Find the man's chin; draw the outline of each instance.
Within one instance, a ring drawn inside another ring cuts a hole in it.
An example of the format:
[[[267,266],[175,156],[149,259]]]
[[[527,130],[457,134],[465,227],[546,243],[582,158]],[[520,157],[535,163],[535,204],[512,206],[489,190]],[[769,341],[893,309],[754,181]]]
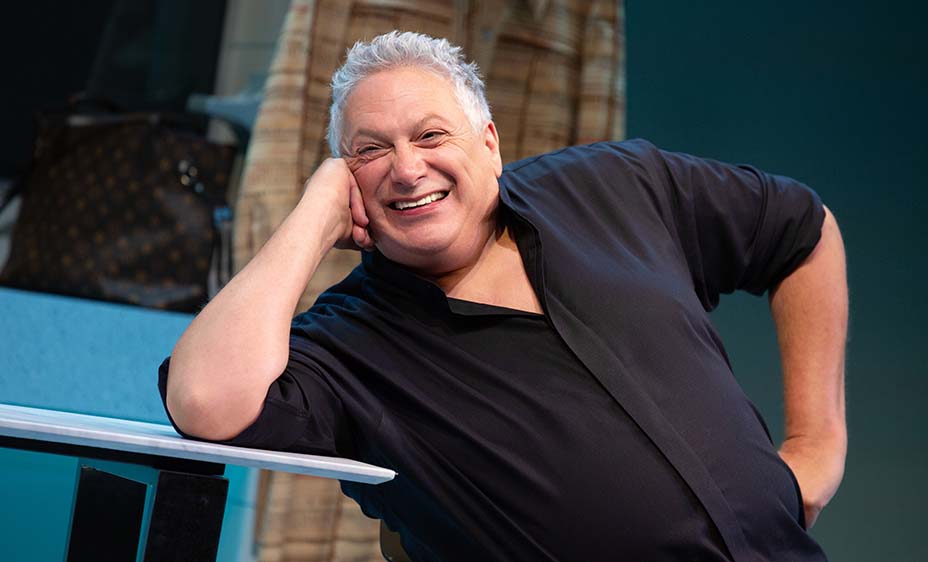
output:
[[[377,243],[376,247],[384,256],[398,264],[411,267],[421,267],[430,262],[441,261],[447,252],[446,248],[441,247],[421,246],[397,248]]]
[[[387,258],[396,263],[421,273],[431,275],[442,273],[447,270],[449,263],[454,261],[450,248],[450,244],[431,241],[431,243],[419,243],[415,245],[401,246],[377,243],[376,248]]]

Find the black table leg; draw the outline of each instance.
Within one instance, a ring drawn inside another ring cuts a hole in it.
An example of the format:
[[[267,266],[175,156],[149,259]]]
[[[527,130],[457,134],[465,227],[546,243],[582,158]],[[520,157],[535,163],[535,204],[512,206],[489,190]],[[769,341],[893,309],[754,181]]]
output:
[[[147,485],[87,466],[79,466],[79,478],[73,510],[67,558],[67,562],[124,562],[136,560],[141,527],[145,509]]]
[[[81,459],[79,463],[79,477],[72,515],[67,562],[214,562],[216,558],[229,481],[221,476],[162,470],[115,462]]]
[[[218,547],[228,488],[228,481],[225,477],[207,476],[161,471],[151,517],[144,562],[215,561]]]

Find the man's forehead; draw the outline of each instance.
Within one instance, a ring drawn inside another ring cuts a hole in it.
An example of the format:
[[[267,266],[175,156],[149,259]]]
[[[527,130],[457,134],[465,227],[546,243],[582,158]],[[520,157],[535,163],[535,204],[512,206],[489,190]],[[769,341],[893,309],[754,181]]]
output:
[[[350,104],[352,99],[368,97],[372,95],[381,95],[389,97],[398,97],[406,95],[420,95],[452,93],[453,83],[447,77],[429,69],[408,66],[389,68],[377,71],[359,80],[352,89],[346,102]]]
[[[362,135],[376,136],[384,130],[397,126],[416,128],[433,123],[456,127],[466,117],[448,79],[425,69],[403,67],[378,72],[361,80],[347,99],[345,114],[347,139]]]

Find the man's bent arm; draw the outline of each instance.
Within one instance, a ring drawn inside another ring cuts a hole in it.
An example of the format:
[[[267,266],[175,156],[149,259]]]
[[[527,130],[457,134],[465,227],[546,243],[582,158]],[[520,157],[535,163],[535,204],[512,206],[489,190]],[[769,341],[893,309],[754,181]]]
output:
[[[174,421],[184,432],[204,439],[223,440],[236,436],[259,416],[269,386],[285,370],[289,356],[289,331],[292,318],[300,297],[319,264],[330,248],[354,237],[357,245],[368,246],[372,243],[358,223],[367,225],[355,180],[342,160],[326,160],[310,179],[300,201],[266,244],[197,316],[178,341],[172,353],[167,384],[166,405]]]
[[[786,436],[779,453],[796,475],[803,495],[807,527],[811,527],[819,513],[835,494],[843,476],[847,445],[847,432],[845,418],[844,364],[848,314],[848,298],[844,247],[836,221],[826,207],[821,237],[817,245],[801,266],[784,279],[770,294],[770,303],[781,353],[784,381]]]

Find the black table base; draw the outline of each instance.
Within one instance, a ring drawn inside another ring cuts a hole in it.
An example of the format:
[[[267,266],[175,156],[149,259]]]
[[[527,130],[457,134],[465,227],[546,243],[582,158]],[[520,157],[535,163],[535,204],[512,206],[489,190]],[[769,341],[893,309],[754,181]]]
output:
[[[68,539],[66,562],[215,562],[217,554],[229,483],[222,475],[225,467],[221,464],[115,451],[84,446],[54,444],[28,439],[0,437],[0,446],[78,456],[78,471]]]

